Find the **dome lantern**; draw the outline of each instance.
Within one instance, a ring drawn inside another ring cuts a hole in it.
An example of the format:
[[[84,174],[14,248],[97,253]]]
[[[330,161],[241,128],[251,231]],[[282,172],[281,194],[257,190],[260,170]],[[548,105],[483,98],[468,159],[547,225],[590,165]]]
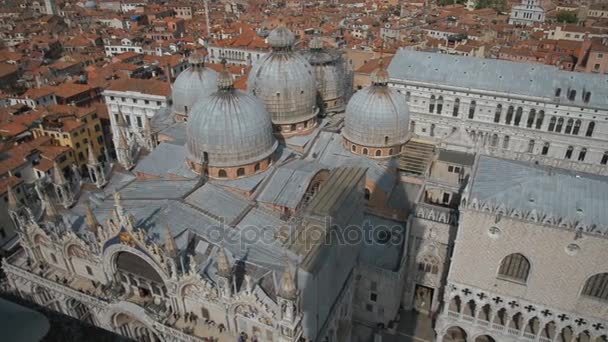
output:
[[[182,121],[186,121],[196,102],[201,98],[207,96],[216,90],[217,72],[209,68],[205,67],[204,56],[197,54],[191,54],[188,58],[189,67],[178,75],[172,87],[173,109],[177,120]]]

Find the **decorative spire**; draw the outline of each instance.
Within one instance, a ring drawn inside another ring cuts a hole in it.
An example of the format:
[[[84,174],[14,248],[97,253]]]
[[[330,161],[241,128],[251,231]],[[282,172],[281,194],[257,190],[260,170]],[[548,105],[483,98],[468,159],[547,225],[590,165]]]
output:
[[[90,200],[87,200],[85,203],[86,212],[85,217],[85,222],[89,230],[96,234],[97,231],[97,227],[98,229],[99,224],[91,206]]]
[[[292,271],[290,263],[288,264],[284,271],[283,276],[282,274],[278,295],[283,298],[292,300],[296,298],[297,294],[297,290],[295,282],[295,276]]]
[[[171,258],[176,258],[177,256],[178,249],[174,239],[172,235],[168,225],[165,225],[165,241],[164,248],[165,250]]]
[[[226,63],[226,59],[222,59],[221,63],[222,63],[223,67],[221,72],[219,74],[217,80],[217,84],[219,89],[222,90],[228,90],[232,89],[234,85],[234,81],[232,76],[228,70],[227,71]]]
[[[45,208],[45,212],[48,220],[52,221],[56,221],[55,220],[59,215],[55,206],[55,205],[48,195],[49,194],[45,192],[44,196]]]
[[[67,182],[63,174],[63,172],[59,167],[58,163],[56,162],[54,163],[54,167],[53,174],[54,180],[53,182],[57,185],[63,185],[67,183]]]
[[[98,161],[96,157],[95,156],[92,146],[89,142],[87,147],[88,153],[88,164],[92,166],[96,166],[98,165]]]
[[[18,208],[19,204],[19,203],[14,192],[13,192],[12,188],[9,183],[9,185],[7,185],[7,187],[8,205],[9,209],[14,210]]]
[[[227,278],[230,277],[231,273],[231,269],[230,262],[229,262],[225,248],[222,245],[219,250],[218,255],[217,266],[219,275]]]

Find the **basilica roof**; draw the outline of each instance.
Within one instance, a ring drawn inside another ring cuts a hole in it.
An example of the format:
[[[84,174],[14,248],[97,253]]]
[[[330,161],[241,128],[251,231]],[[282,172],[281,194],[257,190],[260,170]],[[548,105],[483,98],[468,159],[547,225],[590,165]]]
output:
[[[291,49],[293,34],[284,32],[287,28],[279,27],[271,32],[268,38],[269,44],[274,45],[271,53],[267,54],[255,63],[249,74],[247,86],[248,90],[263,101],[272,117],[273,124],[290,124],[305,121],[312,118],[316,115],[316,90],[313,69],[309,62],[299,53]],[[290,46],[282,46],[290,42]],[[275,43],[270,43],[275,40]]]
[[[208,165],[216,167],[227,167],[244,165],[260,161],[270,156],[276,149],[278,144],[272,133],[272,123],[263,103],[253,95],[234,89],[232,76],[223,70],[218,80],[218,90],[207,96],[200,99],[190,113],[187,125],[187,153],[190,160],[198,162],[208,161]]]
[[[365,146],[381,147],[392,146],[405,143],[409,136],[409,109],[405,98],[394,89],[387,86],[388,76],[381,66],[372,76],[372,84],[356,92],[349,101],[346,109],[345,124],[343,135],[351,142]]]
[[[172,87],[173,110],[177,113],[184,115],[188,114],[192,109],[197,100],[215,91],[216,89],[217,72],[212,69],[205,67],[201,57],[194,56],[190,58],[190,66],[178,75]]]

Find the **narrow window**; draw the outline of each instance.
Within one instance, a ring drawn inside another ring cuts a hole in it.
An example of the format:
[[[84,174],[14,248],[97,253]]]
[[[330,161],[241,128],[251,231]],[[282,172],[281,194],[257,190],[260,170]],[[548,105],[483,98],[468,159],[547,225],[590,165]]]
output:
[[[577,119],[574,124],[574,126],[572,132],[573,135],[578,135],[580,130],[581,124],[581,120]]]
[[[526,125],[527,128],[532,128],[535,119],[536,113],[535,109],[531,109],[529,113],[528,118]]]
[[[604,153],[600,162],[601,165],[607,165],[608,163],[608,151],[604,152]]]
[[[527,152],[529,153],[533,153],[534,151],[535,142],[534,140],[530,140],[528,145],[528,149]]]
[[[225,170],[224,169],[220,169],[218,172],[218,177],[221,178],[226,178],[227,176],[227,174]]]
[[[362,152],[364,156],[365,155],[368,155],[368,149],[367,148],[363,148]]]
[[[578,161],[584,161],[586,156],[586,152],[587,152],[586,148],[582,148],[580,152],[579,151]]]
[[[492,138],[491,139],[491,145],[492,147],[496,147],[498,144],[498,136],[497,134],[493,134]]]
[[[588,126],[586,133],[586,137],[591,137],[593,133],[595,124],[593,121],[589,123]]]
[[[554,131],[557,119],[555,117],[551,117],[550,122],[548,127],[548,131],[551,132],[553,132]]]
[[[515,126],[519,126],[519,124],[520,124],[523,112],[523,109],[520,107],[519,106],[516,112],[514,123]]]
[[[503,149],[508,149],[509,147],[509,142],[510,138],[509,136],[505,136],[503,140]]]
[[[377,157],[381,156],[382,155],[382,151],[380,150],[376,150],[375,155]]]
[[[539,113],[536,123],[536,129],[541,129],[543,123],[544,117],[544,111],[540,110]]]
[[[603,300],[608,300],[608,273],[601,273],[593,276],[588,279],[585,284],[582,291],[581,295]]]
[[[572,132],[574,121],[571,117],[567,122],[566,125],[564,133],[566,134],[570,134]]]
[[[513,118],[514,111],[514,107],[513,106],[509,106],[507,113],[505,123],[509,125],[510,125]]]
[[[442,114],[443,102],[443,97],[441,96],[439,96],[437,104],[437,114]]]
[[[495,124],[496,123],[499,123],[500,121],[502,109],[502,104],[498,104],[496,108],[494,119]]]
[[[541,153],[543,155],[547,155],[549,150],[550,145],[547,141],[546,143],[544,143]]]
[[[89,275],[93,275],[93,271],[92,270],[89,266],[85,266],[86,270]]]
[[[564,120],[563,118],[559,118],[557,121],[557,126],[556,124],[555,132],[560,133],[561,131],[563,126]]]
[[[476,108],[476,101],[471,101],[471,103],[469,109],[468,118],[473,120],[475,112]]]
[[[573,151],[573,146],[569,146],[567,150],[566,151],[565,155],[565,159],[571,159]]]
[[[460,99],[458,98],[456,99],[455,100],[453,110],[453,114],[452,112],[453,117],[457,117],[459,113],[459,111]]]
[[[570,92],[568,96],[568,98],[570,101],[574,101],[576,97],[576,90],[570,90]]]
[[[435,108],[435,104],[436,100],[435,99],[435,95],[431,95],[430,101],[429,104],[429,113],[433,113]]]

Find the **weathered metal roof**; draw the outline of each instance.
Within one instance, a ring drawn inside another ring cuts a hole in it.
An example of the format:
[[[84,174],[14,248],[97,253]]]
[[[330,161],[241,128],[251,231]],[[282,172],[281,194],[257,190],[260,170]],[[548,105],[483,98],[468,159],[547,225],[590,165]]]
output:
[[[272,133],[272,123],[263,103],[254,96],[236,89],[222,89],[200,100],[190,114],[187,124],[187,144],[188,158],[199,163],[207,160],[209,166],[220,167],[238,166],[256,162],[268,157],[276,150],[278,144]]]
[[[296,208],[301,201],[312,179],[324,167],[320,164],[315,162],[299,160],[294,160],[283,166],[277,168],[272,177],[272,181],[261,191],[257,199],[260,202],[270,203],[276,205],[291,208]]]
[[[149,175],[157,176],[161,178],[174,175],[186,178],[194,178],[199,177],[187,167],[186,160],[186,154],[184,146],[175,145],[173,144],[161,143],[138,163],[133,171]]]
[[[216,71],[202,66],[191,66],[180,73],[176,79],[172,87],[172,92],[173,108],[174,112],[184,115],[188,115],[193,108],[195,103],[201,98],[210,94],[216,90],[216,83],[218,75]]]
[[[351,98],[346,108],[345,123],[343,134],[350,141],[364,146],[383,147],[392,146],[405,143],[409,136],[409,110],[405,97],[400,94],[395,90],[390,88],[385,85],[371,85],[355,93]]]
[[[608,110],[608,75],[604,75],[563,71],[553,66],[513,62],[501,60],[459,56],[444,54],[415,51],[401,48],[393,58],[388,69],[391,80],[418,81],[465,88],[544,98],[550,102],[554,101],[579,106],[592,106]],[[568,90],[575,90],[577,94],[574,101],[567,100]],[[583,102],[583,94],[586,90],[592,92],[589,103]],[[555,98],[556,88],[562,89],[559,97]]]

